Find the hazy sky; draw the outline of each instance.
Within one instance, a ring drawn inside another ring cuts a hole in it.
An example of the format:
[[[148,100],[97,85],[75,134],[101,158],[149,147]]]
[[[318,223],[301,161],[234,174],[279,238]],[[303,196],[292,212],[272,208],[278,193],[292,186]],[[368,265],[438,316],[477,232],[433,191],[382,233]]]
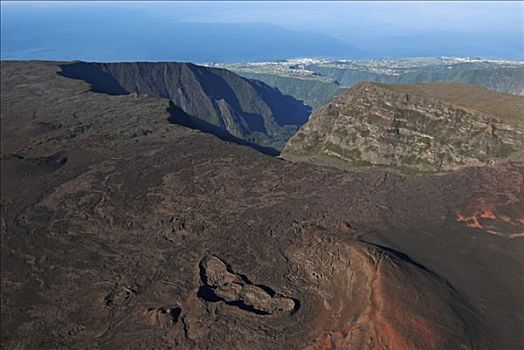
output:
[[[347,29],[357,29],[363,26],[393,30],[406,32],[419,31],[432,32],[438,30],[449,31],[453,30],[466,31],[522,31],[523,27],[524,7],[522,2],[417,2],[413,1],[401,2],[324,2],[232,2],[214,3],[210,2],[190,4],[186,3],[156,4],[160,9],[171,8],[174,15],[180,20],[191,22],[226,22],[235,23],[258,22],[274,24],[293,29],[321,31],[326,34],[348,34]]]
[[[384,26],[395,31],[404,32],[420,31],[429,32],[440,31],[484,32],[488,30],[502,32],[513,31],[523,31],[524,21],[524,2],[512,1],[478,1],[453,2],[449,1],[432,2],[420,1],[399,1],[341,2],[320,1],[316,2],[288,1],[255,1],[251,2],[243,1],[161,2],[148,1],[144,2],[72,2],[59,1],[55,2],[41,1],[32,2],[14,1],[2,1],[2,6],[16,6],[38,8],[72,8],[99,7],[127,9],[138,9],[146,15],[172,20],[188,22],[225,23],[264,23],[277,25],[291,29],[320,31],[325,34],[335,34],[348,35],[347,30],[352,28]]]
[[[468,54],[484,56],[524,58],[524,2],[422,2],[416,1],[394,2],[228,2],[9,2],[2,1],[2,44],[11,54],[2,53],[2,57],[11,57],[15,47],[20,52],[24,45],[35,46],[31,51],[28,47],[25,52],[64,51],[65,47],[55,47],[59,41],[62,46],[67,40],[58,40],[62,35],[74,42],[76,32],[79,41],[85,41],[90,32],[92,37],[88,40],[100,52],[108,35],[121,31],[120,37],[135,22],[134,30],[147,32],[152,40],[166,34],[160,32],[168,30],[174,41],[181,40],[178,53],[187,52],[187,58],[214,56],[213,52],[203,53],[201,47],[198,55],[192,54],[197,48],[178,36],[186,27],[196,39],[211,38],[224,29],[223,36],[231,35],[235,27],[246,35],[256,28],[252,35],[273,35],[277,32],[282,34],[282,46],[294,41],[299,33],[304,37],[313,34],[310,45],[318,45],[319,41],[329,42],[330,49],[324,54],[329,55],[339,39],[339,46],[348,45],[344,52],[355,52],[350,47],[355,47],[371,56],[454,55]],[[37,39],[31,40],[32,30],[34,35],[44,41],[36,45]],[[242,38],[237,45],[250,45]],[[280,37],[271,38],[278,47]],[[264,49],[271,50],[271,46],[264,41]],[[65,50],[73,57],[76,50]],[[213,47],[213,41],[201,43]],[[309,52],[302,47],[297,53]],[[218,32],[213,33],[212,25]],[[257,45],[258,37],[252,44]]]

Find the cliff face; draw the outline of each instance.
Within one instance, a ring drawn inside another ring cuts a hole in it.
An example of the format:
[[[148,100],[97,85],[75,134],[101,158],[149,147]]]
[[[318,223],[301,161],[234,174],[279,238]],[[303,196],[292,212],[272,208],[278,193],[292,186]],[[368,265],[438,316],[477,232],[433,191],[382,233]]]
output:
[[[235,71],[240,75],[247,78],[259,80],[277,89],[286,95],[292,96],[302,101],[314,110],[327,103],[335,97],[340,95],[344,92],[346,88],[341,86],[335,82],[328,82],[315,79],[307,79],[287,76],[283,76],[276,74],[252,72],[240,71]]]
[[[280,149],[297,128],[306,122],[311,109],[292,97],[282,95],[279,91],[261,82],[243,78],[227,70],[203,67],[187,63],[74,63],[62,66],[63,74],[68,77],[81,79],[91,83],[93,91],[114,94],[126,94],[133,93],[151,95],[170,99],[180,113],[172,116],[173,121],[178,122],[177,118],[189,118],[192,123],[203,124],[215,127],[235,137],[261,145]]]
[[[448,83],[444,84],[399,85],[393,86],[370,83],[360,83],[345,94],[319,109],[288,143],[283,152],[284,157],[290,159],[328,160],[340,165],[368,165],[394,167],[406,171],[445,171],[467,166],[489,164],[499,158],[504,158],[521,149],[524,144],[524,128],[521,122],[524,118],[518,111],[524,98],[496,93],[481,88]],[[460,91],[461,96],[441,91]],[[491,104],[486,104],[486,98],[490,99]]]

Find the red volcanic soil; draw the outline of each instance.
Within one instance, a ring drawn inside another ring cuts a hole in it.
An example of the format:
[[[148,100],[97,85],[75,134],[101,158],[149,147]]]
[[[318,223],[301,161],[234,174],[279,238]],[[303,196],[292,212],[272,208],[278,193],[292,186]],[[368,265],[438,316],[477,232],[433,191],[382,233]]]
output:
[[[497,171],[497,183],[498,191],[490,191],[490,185],[477,189],[471,199],[456,212],[457,221],[465,223],[468,227],[482,231],[487,233],[509,238],[518,238],[524,236],[524,203],[522,199],[524,186],[524,178],[519,171],[512,170],[505,172]]]
[[[442,280],[428,271],[416,267],[375,247],[353,242],[345,242],[343,248],[330,247],[330,251],[336,251],[342,263],[330,277],[328,287],[324,294],[331,297],[322,301],[324,308],[316,317],[312,325],[325,331],[313,344],[313,349],[374,349],[378,348],[399,349],[427,349],[460,348],[469,349],[474,347],[473,342],[465,332],[466,324],[454,310],[454,306],[459,304],[458,295]],[[348,265],[344,266],[347,261],[352,262]],[[344,252],[348,258],[343,257]]]
[[[61,68],[54,62],[2,62],[0,247],[1,257],[1,344],[4,349],[124,349],[350,349],[517,349],[523,347],[524,240],[514,233],[521,232],[523,163],[515,161],[483,168],[472,168],[441,175],[408,177],[377,170],[346,171],[278,159],[202,132],[170,123],[168,100],[140,95],[111,96],[90,91],[89,84],[57,75]],[[466,221],[456,220],[459,213]]]
[[[516,238],[524,236],[524,216],[519,217],[516,215],[513,217],[507,214],[498,214],[498,211],[492,209],[486,206],[484,200],[478,200],[481,204],[477,206],[472,206],[477,209],[470,209],[468,214],[457,213],[457,221],[466,223],[467,227],[481,230],[488,233],[510,238]]]

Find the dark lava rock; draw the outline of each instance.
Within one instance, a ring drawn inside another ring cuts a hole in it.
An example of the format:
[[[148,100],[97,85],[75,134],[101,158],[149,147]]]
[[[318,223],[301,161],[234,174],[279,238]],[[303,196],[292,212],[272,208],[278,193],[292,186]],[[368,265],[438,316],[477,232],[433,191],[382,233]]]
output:
[[[53,62],[1,62],[1,196],[0,200],[1,348],[36,349],[125,349],[269,349],[513,349],[522,347],[524,276],[522,228],[524,207],[524,162],[515,160],[480,168],[469,168],[440,175],[404,176],[382,170],[357,169],[346,171],[303,163],[293,163],[169,122],[169,100],[154,96],[109,95],[90,91],[90,84],[58,75],[61,66]],[[73,139],[69,130],[89,125]],[[66,164],[58,167],[56,155],[67,157]],[[63,127],[42,129],[42,121]]]

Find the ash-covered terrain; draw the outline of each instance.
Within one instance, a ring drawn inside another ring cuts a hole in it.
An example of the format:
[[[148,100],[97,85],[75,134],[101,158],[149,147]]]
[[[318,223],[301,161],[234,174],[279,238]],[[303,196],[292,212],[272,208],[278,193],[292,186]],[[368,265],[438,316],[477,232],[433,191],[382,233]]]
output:
[[[408,176],[378,169],[352,168],[347,171],[305,163],[295,163],[261,153],[243,139],[212,135],[212,129],[187,128],[178,118],[184,111],[173,96],[182,100],[184,93],[156,95],[134,87],[129,74],[117,81],[129,87],[117,94],[92,91],[95,86],[67,72],[75,62],[1,62],[1,344],[3,349],[518,349],[523,346],[524,242],[524,162],[517,156],[479,167],[465,167],[443,174]],[[212,107],[229,100],[210,97]],[[120,72],[132,70],[115,68],[114,80]],[[145,81],[143,72],[134,82]]]

